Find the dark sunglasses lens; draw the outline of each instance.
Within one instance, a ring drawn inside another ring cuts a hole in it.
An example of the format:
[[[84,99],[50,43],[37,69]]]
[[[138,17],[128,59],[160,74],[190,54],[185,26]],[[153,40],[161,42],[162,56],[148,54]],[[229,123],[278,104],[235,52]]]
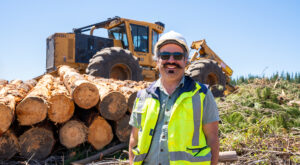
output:
[[[159,57],[163,60],[168,60],[170,57],[170,55],[162,55]]]
[[[173,56],[175,60],[182,60],[183,56],[182,54],[180,55],[175,55]]]

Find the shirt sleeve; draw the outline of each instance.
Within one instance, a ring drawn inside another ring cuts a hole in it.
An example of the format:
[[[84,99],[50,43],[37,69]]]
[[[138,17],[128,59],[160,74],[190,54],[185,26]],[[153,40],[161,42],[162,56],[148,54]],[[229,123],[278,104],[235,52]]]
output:
[[[129,125],[133,126],[134,127],[139,128],[137,116],[138,115],[137,112],[134,111],[136,104],[136,99],[135,99],[132,113],[131,114],[130,120],[129,121]]]
[[[213,95],[209,89],[208,88],[206,95],[205,100],[204,98],[203,109],[203,122],[202,120],[203,125],[213,122],[218,121],[220,120],[219,116],[219,112]]]

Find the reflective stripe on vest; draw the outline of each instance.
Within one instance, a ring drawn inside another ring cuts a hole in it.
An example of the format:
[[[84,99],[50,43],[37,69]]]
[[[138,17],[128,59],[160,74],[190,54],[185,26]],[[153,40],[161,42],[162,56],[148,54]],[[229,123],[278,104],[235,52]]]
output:
[[[146,154],[136,155],[135,154],[134,161],[135,162],[137,162],[145,160],[147,153]]]
[[[200,128],[200,124],[202,121],[201,112],[200,107],[201,109],[201,102],[199,92],[198,90],[197,93],[192,97],[193,111],[194,128],[194,133],[192,141],[192,145],[194,146],[198,146],[199,144],[200,130],[199,132]],[[200,119],[200,123],[199,121],[198,119]]]
[[[177,161],[182,160],[192,162],[201,162],[210,161],[211,159],[211,153],[208,154],[204,156],[195,157],[192,155],[183,151],[178,151],[176,152],[172,152],[168,153],[170,154],[170,161]]]

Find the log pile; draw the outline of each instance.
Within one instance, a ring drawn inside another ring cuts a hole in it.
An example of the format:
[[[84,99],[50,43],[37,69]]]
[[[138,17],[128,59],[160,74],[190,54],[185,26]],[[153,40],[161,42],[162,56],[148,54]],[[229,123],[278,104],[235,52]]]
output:
[[[54,147],[61,145],[69,149],[73,148],[85,143],[89,143],[97,150],[103,149],[104,147],[113,142],[128,142],[130,134],[131,128],[128,123],[136,95],[138,90],[145,88],[150,84],[147,82],[137,82],[128,80],[124,81],[100,78],[79,74],[76,70],[67,66],[63,66],[58,69],[59,78],[51,75],[45,75],[37,82],[16,80],[9,82],[5,80],[0,80],[0,159],[11,159],[16,153],[25,158],[44,159],[50,155]]]
[[[0,86],[2,86],[0,89],[0,136],[7,130],[13,121],[15,116],[15,110],[16,104],[20,102],[27,94],[36,84],[36,81],[32,80],[24,82],[20,80],[14,80],[9,83],[6,81],[2,80]]]

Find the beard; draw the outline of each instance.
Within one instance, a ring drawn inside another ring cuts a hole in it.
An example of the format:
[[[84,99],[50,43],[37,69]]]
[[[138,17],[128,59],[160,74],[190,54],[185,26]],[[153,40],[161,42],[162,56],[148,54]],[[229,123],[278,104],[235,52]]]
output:
[[[160,68],[160,72],[161,76],[165,78],[165,79],[172,80],[180,80],[184,74],[184,67],[183,67],[180,65],[176,63],[167,63],[163,64]],[[168,65],[176,66],[173,68],[168,68]]]

